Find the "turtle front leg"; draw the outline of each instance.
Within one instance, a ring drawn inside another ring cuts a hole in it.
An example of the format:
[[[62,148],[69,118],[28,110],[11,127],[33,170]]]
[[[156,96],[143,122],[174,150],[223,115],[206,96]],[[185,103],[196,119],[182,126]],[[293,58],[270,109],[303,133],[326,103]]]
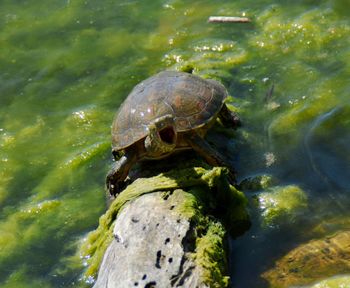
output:
[[[202,138],[196,133],[193,135],[189,135],[187,139],[188,144],[192,147],[192,149],[205,159],[207,163],[213,166],[223,166],[228,168],[229,170],[229,175],[230,179],[233,184],[236,182],[236,174],[235,170],[232,165],[228,162],[222,154],[217,151],[207,143],[207,141]]]
[[[235,129],[240,126],[241,126],[241,122],[237,114],[229,109],[226,104],[224,104],[220,111],[218,116],[225,127],[230,127]]]
[[[126,185],[126,184],[125,180],[128,175],[129,171],[133,165],[137,162],[138,158],[137,153],[132,150],[130,151],[126,151],[124,155],[117,161],[113,164],[112,168],[109,172],[106,177],[106,187],[110,194],[112,196],[116,197],[116,195],[120,193],[120,191],[124,189]]]

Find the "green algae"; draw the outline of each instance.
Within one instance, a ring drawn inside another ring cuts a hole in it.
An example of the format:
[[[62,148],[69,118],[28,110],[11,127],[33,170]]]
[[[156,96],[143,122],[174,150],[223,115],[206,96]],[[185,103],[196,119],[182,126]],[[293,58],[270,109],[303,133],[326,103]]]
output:
[[[119,213],[127,203],[146,193],[150,193],[158,191],[163,191],[163,197],[168,197],[177,204],[175,210],[180,216],[191,221],[196,228],[196,234],[201,235],[203,231],[207,231],[203,238],[199,238],[194,256],[203,269],[205,281],[217,281],[222,276],[225,283],[227,283],[226,276],[221,275],[225,266],[225,256],[223,244],[223,234],[225,230],[221,224],[212,224],[215,223],[204,215],[209,212],[213,212],[213,208],[226,206],[225,212],[218,216],[224,215],[223,222],[229,231],[237,229],[241,232],[243,225],[249,223],[249,217],[245,209],[247,202],[243,194],[228,184],[226,168],[216,167],[208,170],[201,167],[193,167],[181,170],[177,169],[148,178],[140,178],[136,180],[125,189],[111,204],[108,210],[99,220],[99,227],[94,231],[89,234],[81,249],[81,255],[86,261],[87,268],[84,278],[88,279],[96,276],[98,268],[102,260],[103,255],[113,236],[113,223]],[[211,264],[214,270],[212,272],[210,266]],[[217,196],[212,194],[217,192]],[[241,225],[237,227],[237,222]],[[206,262],[211,259],[210,263]]]
[[[319,202],[326,202],[329,213],[343,214],[337,204],[339,197],[346,207],[349,198],[341,196],[348,188],[348,125],[349,113],[342,113],[314,129],[314,124],[331,110],[348,105],[350,65],[349,41],[348,2],[344,0],[279,2],[273,1],[165,1],[67,1],[34,2],[2,1],[0,15],[0,85],[0,225],[9,245],[20,246],[19,251],[32,250],[35,256],[39,255],[47,269],[34,265],[26,253],[16,253],[16,260],[7,253],[0,261],[7,269],[1,269],[1,287],[8,278],[12,285],[34,287],[49,285],[54,287],[70,285],[70,279],[78,277],[79,271],[58,274],[54,271],[59,264],[61,271],[70,266],[63,260],[75,253],[74,249],[62,252],[64,244],[75,242],[95,227],[105,205],[103,183],[108,164],[109,127],[116,109],[136,83],[160,70],[193,68],[194,73],[223,81],[231,95],[240,98],[229,100],[238,105],[244,126],[237,132],[238,158],[235,162],[240,179],[259,174],[275,174],[282,183],[303,183],[314,211],[320,211]],[[54,209],[49,213],[33,217],[26,214],[18,225],[12,225],[26,207],[34,207],[46,201],[58,201],[65,210]],[[244,15],[251,18],[253,23],[246,25],[206,24],[209,15]],[[27,225],[45,240],[41,242],[29,237],[22,246],[18,236]],[[267,165],[264,154],[274,155],[276,161]],[[317,223],[330,216],[308,217]],[[72,229],[61,229],[67,221]],[[79,161],[81,165],[69,165],[70,161]],[[23,262],[31,269],[20,269]],[[255,283],[249,283],[243,287],[256,287]],[[84,158],[89,151],[96,156]],[[266,260],[275,254],[272,248]],[[56,231],[61,231],[60,239],[56,237]],[[273,93],[266,97],[273,84]],[[229,149],[224,151],[229,155],[234,153]],[[54,247],[54,253],[44,245]]]
[[[307,232],[313,237],[318,237],[316,238],[324,237],[328,235],[332,235],[339,231],[345,230],[349,229],[350,225],[350,219],[349,215],[342,215],[339,217],[334,217],[326,219],[317,223],[317,225]]]
[[[208,215],[208,211],[210,211],[213,206],[220,205],[220,199],[217,203],[211,196],[208,202],[208,195],[214,192],[199,186],[194,186],[187,192],[178,188],[173,192],[168,200],[172,201],[177,206],[175,210],[182,217],[189,220],[194,228],[193,232],[195,239],[194,251],[190,252],[187,256],[194,260],[200,272],[201,281],[210,287],[228,287],[230,279],[227,269],[228,262],[227,257],[227,229],[231,229],[231,234],[233,229],[237,229],[240,231],[243,227],[234,226],[235,222],[227,226],[227,220],[225,226],[211,215]],[[242,221],[242,218],[228,209],[227,213],[232,213],[233,217],[230,220]],[[238,194],[233,194],[228,190],[221,190],[221,193],[232,195],[234,199]],[[235,205],[236,209],[245,208],[245,201],[242,207]],[[248,222],[248,216],[246,210],[244,217]],[[239,218],[234,219],[235,215]]]
[[[48,288],[52,287],[48,282],[44,280],[40,280],[32,279],[33,278],[27,275],[30,274],[30,268],[28,267],[22,267],[22,268],[10,274],[10,275],[6,283],[1,287],[8,288],[14,288],[19,287],[23,288],[38,287]]]
[[[7,140],[2,144],[4,153],[8,153],[10,169],[5,166],[4,173],[12,173],[11,181],[16,174],[18,179],[2,187],[7,193],[2,195],[2,204],[6,205],[2,213],[7,217],[0,222],[0,242],[3,248],[0,254],[0,265],[2,273],[6,271],[13,270],[4,284],[7,287],[52,287],[52,285],[38,273],[54,275],[58,279],[63,279],[67,274],[71,275],[82,269],[81,259],[75,259],[68,265],[65,259],[69,255],[73,255],[76,248],[76,235],[83,233],[85,229],[80,223],[91,225],[95,222],[95,217],[101,213],[103,205],[90,205],[88,201],[83,201],[77,196],[94,199],[97,204],[102,198],[100,192],[100,186],[90,182],[83,195],[78,189],[75,194],[66,191],[74,192],[74,186],[80,185],[80,181],[86,177],[90,167],[99,167],[95,163],[105,155],[107,143],[97,143],[85,148],[81,153],[72,153],[63,160],[56,160],[57,167],[49,168],[49,159],[54,160],[44,150],[34,146],[28,146],[26,153],[34,153],[39,156],[30,160],[33,176],[37,176],[46,168],[50,172],[46,175],[43,173],[40,179],[22,179],[19,175],[23,168],[20,162],[27,163],[25,158],[15,154],[11,151],[11,145],[18,149],[27,146],[27,139],[36,139],[43,136],[48,128],[47,123],[42,117],[38,117],[33,125],[26,126],[13,136],[14,140],[12,144]],[[71,126],[65,124],[61,129],[56,129],[63,135],[69,135],[73,128],[79,127],[86,131],[90,129],[89,120],[79,118],[78,122],[69,120]],[[16,186],[22,199],[15,207],[11,206],[11,200],[15,195],[11,194]],[[74,141],[78,148],[84,146],[78,141]],[[68,119],[76,119],[75,113]],[[73,141],[73,137],[67,137],[67,141]],[[67,240],[68,235],[72,236],[71,240]],[[11,165],[16,161],[18,165]],[[49,258],[43,255],[51,255]],[[16,259],[22,259],[19,263]]]
[[[266,192],[263,192],[257,195],[258,206],[261,211],[262,222],[264,226],[274,226],[286,222],[287,218],[289,224],[293,223],[297,220],[298,216],[306,210],[308,206],[308,201],[307,194],[299,187],[295,185],[289,185],[287,186],[277,186],[269,188]]]
[[[349,230],[344,230],[320,239],[315,239],[306,243],[303,243],[290,251],[281,258],[276,261],[274,267],[262,274],[262,277],[268,281],[271,287],[292,287],[310,284],[323,279],[337,275],[345,275],[349,273],[350,262],[348,256],[350,248],[349,244],[350,238],[350,234]]]
[[[224,228],[220,223],[216,223],[212,221],[208,225],[206,234],[199,238],[198,238],[196,242],[195,259],[196,264],[202,269],[202,274],[203,282],[210,287],[228,287],[229,283],[229,278],[225,272],[227,268],[227,259],[224,240],[225,240],[225,234],[226,232]]]
[[[332,277],[321,281],[313,285],[307,287],[312,288],[345,288],[350,286],[350,276],[348,275],[342,275],[340,276]]]

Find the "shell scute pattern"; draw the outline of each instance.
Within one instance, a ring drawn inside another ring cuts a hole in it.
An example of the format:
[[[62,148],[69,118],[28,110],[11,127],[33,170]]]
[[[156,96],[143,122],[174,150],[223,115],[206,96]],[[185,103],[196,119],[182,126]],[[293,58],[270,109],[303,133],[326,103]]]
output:
[[[179,133],[200,127],[208,122],[217,115],[227,95],[225,90],[222,85],[215,81],[209,81],[193,75],[184,72],[166,71],[147,79],[135,86],[120,108],[117,112],[114,120],[112,130],[113,150],[119,150],[131,145],[137,141],[145,137],[148,133],[148,124],[152,121],[161,116],[169,114],[174,117],[176,129]]]

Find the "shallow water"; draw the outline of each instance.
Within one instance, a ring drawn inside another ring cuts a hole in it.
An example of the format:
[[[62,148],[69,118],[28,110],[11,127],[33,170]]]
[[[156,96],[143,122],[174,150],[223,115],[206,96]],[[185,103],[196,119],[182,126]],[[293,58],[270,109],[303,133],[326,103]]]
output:
[[[83,270],[75,256],[80,240],[98,225],[98,219],[105,209],[104,178],[111,162],[110,149],[110,127],[115,110],[136,83],[160,70],[193,67],[196,74],[221,80],[228,89],[244,123],[237,140],[238,155],[233,155],[240,179],[259,174],[272,174],[282,184],[296,184],[303,188],[308,195],[309,209],[300,218],[300,222],[262,229],[256,214],[252,213],[253,226],[245,235],[232,242],[231,274],[234,287],[266,287],[259,275],[273,264],[274,260],[299,243],[308,239],[307,230],[328,219],[345,219],[349,217],[350,187],[350,30],[348,1],[190,1],[73,1],[4,1],[0,3],[0,245],[0,287],[66,287],[83,285],[79,279]],[[206,19],[211,15],[246,15],[254,20],[249,24],[209,24]]]

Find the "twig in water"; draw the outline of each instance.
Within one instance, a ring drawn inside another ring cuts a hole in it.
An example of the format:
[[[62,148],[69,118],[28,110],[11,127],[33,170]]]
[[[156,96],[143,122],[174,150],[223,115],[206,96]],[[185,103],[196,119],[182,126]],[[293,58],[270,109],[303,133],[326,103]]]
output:
[[[274,90],[274,86],[275,86],[273,82],[270,88],[266,93],[265,98],[265,102],[269,102],[272,97]]]
[[[246,17],[242,17],[224,16],[210,16],[208,20],[208,22],[213,23],[247,23],[252,21],[248,18]]]

